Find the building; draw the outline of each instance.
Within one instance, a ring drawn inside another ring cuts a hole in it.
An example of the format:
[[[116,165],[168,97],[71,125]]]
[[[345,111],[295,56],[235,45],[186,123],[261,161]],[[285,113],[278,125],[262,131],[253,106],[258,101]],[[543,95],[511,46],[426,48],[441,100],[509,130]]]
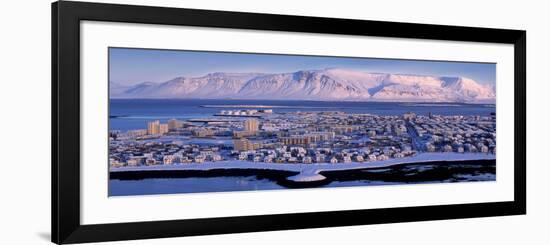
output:
[[[167,155],[163,157],[163,164],[167,165],[171,165],[175,163],[177,163],[177,158],[173,155]]]
[[[250,143],[250,141],[246,139],[238,139],[233,141],[234,146],[234,150],[241,151],[245,151],[251,148]]]
[[[195,155],[194,162],[197,163],[204,163],[206,159],[206,157],[202,155],[197,155],[196,157]]]
[[[137,159],[128,159],[126,163],[128,167],[129,166],[139,166],[140,164],[139,160]]]
[[[168,132],[168,124],[161,124],[159,120],[154,120],[156,121],[151,121],[147,123],[147,134],[150,135],[155,135],[164,134]]]
[[[325,162],[325,155],[323,154],[316,154],[315,157],[315,162],[320,163]]]
[[[201,129],[193,131],[193,135],[197,137],[206,137],[213,136],[215,135],[215,131],[210,129]]]
[[[246,137],[253,136],[257,133],[256,132],[246,131],[234,131],[233,133],[233,137],[236,138],[241,138]]]
[[[394,158],[402,158],[406,156],[402,153],[400,152],[399,152],[395,153],[393,155]]]
[[[254,150],[258,149],[262,147],[262,144],[258,142],[253,142],[243,138],[244,139],[238,139],[233,141],[234,146],[234,150],[241,151],[245,151]]]
[[[169,120],[168,121],[168,130],[175,130],[175,129],[183,127],[183,122],[179,120],[175,119],[171,119]]]
[[[340,134],[352,133],[356,128],[355,126],[341,125],[336,125],[330,128],[335,132],[335,133]]]
[[[343,158],[343,162],[346,163],[348,163],[352,162],[351,157],[349,156],[344,156]]]
[[[296,135],[292,136],[286,137],[281,137],[280,140],[284,145],[306,145],[311,143],[312,142],[311,137],[304,135]]]
[[[244,122],[244,131],[251,132],[257,132],[259,129],[259,121],[256,119],[249,119]]]
[[[384,161],[389,159],[390,158],[386,155],[382,154],[378,156],[376,160],[380,161]]]
[[[368,136],[371,137],[375,137],[376,135],[376,131],[374,130],[369,130],[367,133]]]
[[[310,141],[316,142],[321,141],[326,141],[333,140],[335,137],[335,132],[313,132],[303,135],[310,138]]]
[[[123,163],[118,161],[118,160],[111,158],[109,160],[111,168],[112,167],[121,167],[125,165]]]
[[[145,164],[149,166],[152,165],[156,165],[157,163],[157,161],[153,158],[147,158],[145,162]]]
[[[412,112],[408,112],[408,113],[403,114],[403,119],[408,120],[412,120],[416,118],[416,114]]]
[[[168,133],[169,129],[169,128],[168,124],[159,124],[159,134],[164,134]]]
[[[139,137],[147,135],[148,131],[144,129],[138,129],[136,130],[131,130],[127,131],[127,135],[130,137]]]
[[[211,160],[215,162],[216,161],[222,161],[223,159],[221,155],[217,154],[213,154],[211,157]]]
[[[426,151],[430,152],[434,152],[436,149],[434,145],[428,142],[428,143],[425,144]]]
[[[154,120],[156,121],[152,121],[148,122],[147,127],[147,134],[151,135],[155,135],[160,133],[160,121],[158,120]]]
[[[368,157],[368,161],[376,161],[377,159],[376,155],[372,154],[369,154]]]
[[[479,148],[480,152],[485,153],[489,152],[489,149],[486,145],[482,144]]]
[[[145,158],[141,156],[133,156],[135,157],[130,157],[130,159],[128,159],[126,163],[127,163],[128,166],[140,166],[144,164],[145,162]]]

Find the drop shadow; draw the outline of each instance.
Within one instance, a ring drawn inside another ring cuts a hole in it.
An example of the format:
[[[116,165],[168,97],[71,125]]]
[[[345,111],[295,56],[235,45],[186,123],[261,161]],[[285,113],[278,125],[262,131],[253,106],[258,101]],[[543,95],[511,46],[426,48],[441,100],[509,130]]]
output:
[[[44,240],[49,241],[51,241],[51,234],[48,232],[41,232],[37,233],[37,236]]]

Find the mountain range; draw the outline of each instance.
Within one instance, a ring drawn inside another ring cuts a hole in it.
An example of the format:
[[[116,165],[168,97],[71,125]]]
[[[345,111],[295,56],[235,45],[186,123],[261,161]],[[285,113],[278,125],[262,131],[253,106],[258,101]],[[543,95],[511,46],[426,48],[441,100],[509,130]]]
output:
[[[159,99],[163,98],[226,99],[255,99],[290,100],[345,101],[388,101],[411,102],[448,102],[471,103],[495,103],[495,87],[490,85],[483,85],[471,79],[463,77],[448,77],[406,74],[371,73],[346,69],[332,68],[320,70],[306,70],[289,73],[268,74],[264,73],[211,73],[201,77],[178,77],[162,83],[145,82],[131,86],[126,86],[110,81],[110,98],[136,98]]]

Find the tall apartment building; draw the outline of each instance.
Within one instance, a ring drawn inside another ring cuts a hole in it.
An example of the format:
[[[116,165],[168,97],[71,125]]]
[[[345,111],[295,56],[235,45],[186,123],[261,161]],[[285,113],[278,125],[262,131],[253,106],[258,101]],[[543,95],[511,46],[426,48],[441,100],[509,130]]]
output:
[[[159,134],[164,134],[168,133],[169,129],[169,128],[168,124],[159,124]]]
[[[171,119],[169,120],[168,121],[168,129],[170,130],[174,130],[178,128],[181,128],[183,126],[183,122],[179,120],[175,119]]]
[[[244,130],[248,132],[257,132],[259,129],[259,121],[256,119],[249,119],[244,122]]]
[[[152,135],[164,134],[168,132],[168,124],[161,124],[159,120],[154,120],[156,121],[152,121],[148,122],[147,127],[147,134]]]
[[[147,134],[152,135],[161,133],[160,132],[160,121],[158,120],[154,120],[156,121],[152,121],[148,122],[147,127]]]

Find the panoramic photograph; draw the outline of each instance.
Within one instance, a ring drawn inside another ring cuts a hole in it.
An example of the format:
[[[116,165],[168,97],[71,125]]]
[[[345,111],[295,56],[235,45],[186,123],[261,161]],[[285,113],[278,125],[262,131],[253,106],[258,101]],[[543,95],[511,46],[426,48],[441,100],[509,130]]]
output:
[[[389,185],[440,184],[496,180],[496,63],[418,60],[359,57],[348,57],[150,49],[110,47],[109,52],[109,138],[109,196],[124,196],[238,191],[284,190],[308,188],[362,187]]]

